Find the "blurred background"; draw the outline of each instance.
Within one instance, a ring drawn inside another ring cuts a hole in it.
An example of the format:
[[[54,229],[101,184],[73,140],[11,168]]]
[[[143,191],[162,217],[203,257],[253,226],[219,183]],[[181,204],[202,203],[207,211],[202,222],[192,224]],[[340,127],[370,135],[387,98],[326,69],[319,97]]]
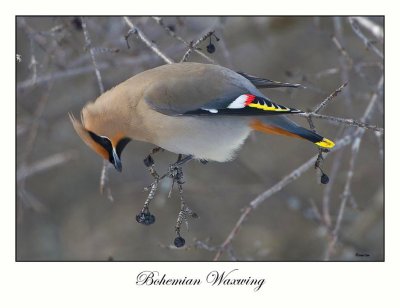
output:
[[[139,72],[164,64],[163,60],[134,35],[125,41],[129,28],[122,17],[88,17],[84,19],[91,42],[89,47],[85,38],[80,17],[16,17],[17,167],[17,202],[16,207],[17,261],[46,260],[211,261],[235,225],[242,211],[256,197],[318,153],[310,143],[296,139],[262,134],[251,134],[235,161],[225,163],[188,163],[184,168],[184,197],[189,207],[199,215],[198,220],[189,219],[189,231],[183,224],[182,235],[186,240],[185,248],[176,249],[171,245],[175,237],[174,228],[180,205],[177,190],[168,200],[169,180],[164,181],[151,205],[151,211],[156,217],[156,223],[150,226],[139,225],[135,219],[147,196],[143,188],[153,181],[142,161],[154,146],[133,140],[123,152],[123,173],[110,169],[108,182],[115,202],[99,193],[99,181],[103,160],[88,148],[75,133],[67,115],[71,111],[77,116],[84,105],[101,95],[89,50],[91,46],[106,91]],[[211,37],[216,52],[208,53],[209,37],[197,46],[215,63],[253,75],[280,81],[302,83],[306,89],[269,89],[262,92],[278,103],[305,110],[311,110],[342,84],[348,82],[347,87],[320,113],[360,121],[373,95],[378,98],[367,122],[383,128],[383,91],[379,83],[383,75],[383,17],[163,17],[161,21],[151,17],[129,17],[133,24],[166,55],[178,63],[189,47],[173,36],[177,35],[187,42],[196,41],[210,30],[221,40]],[[332,153],[323,162],[323,170],[331,177],[328,185],[321,185],[318,172],[311,168],[298,179],[264,201],[243,223],[227,252],[223,253],[220,260],[300,261],[321,260],[379,261],[384,259],[383,150],[383,135],[367,129],[362,136],[359,151],[353,151],[351,145]],[[335,141],[352,134],[358,129],[314,118],[317,132]],[[154,155],[157,170],[163,174],[177,156],[165,152]],[[351,192],[341,215],[339,211],[347,182]],[[193,51],[187,61],[209,63],[206,58]],[[296,117],[295,121],[308,128],[307,119]],[[339,227],[334,234],[338,215],[342,217]],[[352,177],[348,180],[349,170],[354,170]],[[353,158],[354,169],[349,168]]]

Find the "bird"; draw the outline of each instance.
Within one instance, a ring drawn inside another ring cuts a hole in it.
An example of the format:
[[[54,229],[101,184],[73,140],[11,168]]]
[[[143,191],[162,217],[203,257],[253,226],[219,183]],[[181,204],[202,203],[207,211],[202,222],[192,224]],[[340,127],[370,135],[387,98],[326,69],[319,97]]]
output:
[[[218,65],[189,62],[162,65],[142,72],[117,85],[101,95],[93,102],[86,104],[81,112],[81,121],[77,120],[72,113],[69,114],[73,127],[82,140],[94,151],[114,166],[116,170],[122,171],[121,153],[131,140],[148,142],[168,151],[203,161],[227,162],[234,159],[246,139],[252,131],[280,135],[308,140],[323,149],[334,148],[334,142],[310,130],[300,126],[287,117],[291,114],[301,113],[304,111],[275,103],[258,89],[285,87],[298,88],[299,84],[279,82],[235,71]]]

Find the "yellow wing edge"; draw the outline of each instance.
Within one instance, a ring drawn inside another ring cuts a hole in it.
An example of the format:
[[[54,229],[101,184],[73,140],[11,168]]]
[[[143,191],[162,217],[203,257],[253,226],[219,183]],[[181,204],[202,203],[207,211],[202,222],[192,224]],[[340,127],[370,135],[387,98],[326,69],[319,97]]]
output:
[[[336,144],[332,141],[326,138],[323,138],[323,140],[319,142],[316,142],[315,144],[323,148],[333,148],[335,145]]]

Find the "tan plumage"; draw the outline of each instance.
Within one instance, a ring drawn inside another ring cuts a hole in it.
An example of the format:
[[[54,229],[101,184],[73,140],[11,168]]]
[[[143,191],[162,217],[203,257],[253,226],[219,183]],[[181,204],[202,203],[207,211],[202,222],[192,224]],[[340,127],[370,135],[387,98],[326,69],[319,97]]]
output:
[[[104,158],[110,160],[114,165],[120,157],[121,148],[126,144],[126,138],[149,142],[175,153],[191,155],[199,159],[225,161],[233,158],[235,152],[242,144],[252,129],[257,129],[254,123],[254,116],[267,123],[270,131],[277,133],[287,130],[291,134],[308,139],[321,146],[326,145],[329,140],[300,127],[281,114],[300,111],[273,104],[269,107],[270,102],[246,77],[221,66],[192,63],[182,63],[161,66],[141,73],[125,81],[103,94],[93,103],[88,103],[81,112],[82,124],[71,115],[72,123],[79,136],[94,150]],[[250,96],[260,99],[250,105],[246,103]],[[269,116],[263,114],[268,108],[268,112]],[[108,139],[112,146],[108,145]]]

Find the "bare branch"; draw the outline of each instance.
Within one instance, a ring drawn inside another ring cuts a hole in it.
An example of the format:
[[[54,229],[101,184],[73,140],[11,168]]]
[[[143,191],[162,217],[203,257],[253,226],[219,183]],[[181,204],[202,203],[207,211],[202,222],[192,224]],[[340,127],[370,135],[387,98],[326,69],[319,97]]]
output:
[[[360,26],[364,27],[366,29],[378,39],[381,40],[383,39],[383,35],[384,35],[382,27],[371,20],[365,17],[357,16],[359,17],[348,17],[358,22]]]
[[[37,76],[37,65],[38,63],[35,56],[34,47],[34,41],[31,34],[30,39],[31,56],[31,60],[29,66],[29,67],[32,71],[31,85],[35,85],[36,84]]]
[[[383,145],[382,134],[378,132],[375,132],[376,137],[378,142],[379,151],[379,155],[382,160],[384,159],[384,149]]]
[[[96,62],[94,51],[89,34],[87,30],[87,26],[83,16],[81,18],[82,26],[84,34],[86,45],[90,53],[92,62],[95,72],[98,84],[100,91],[101,94],[104,93],[104,87],[99,69]]]
[[[123,18],[125,22],[130,28],[125,38],[127,41],[131,34],[135,34],[141,40],[145,43],[148,48],[149,48],[156,54],[161,58],[168,64],[174,63],[174,61],[170,59],[170,58],[160,51],[157,45],[149,40],[143,33],[143,32],[136,27],[129,19],[128,17],[123,17]]]
[[[26,189],[23,185],[18,185],[18,196],[22,202],[25,207],[29,207],[38,212],[42,212],[44,211],[46,207],[45,206],[38,198],[28,191]]]
[[[256,197],[255,199],[250,202],[250,205],[245,208],[242,214],[239,218],[234,227],[225,240],[213,260],[218,261],[222,254],[230,245],[232,241],[238,233],[241,226],[250,213],[254,210],[267,199],[297,179],[307,171],[314,166],[317,155],[312,157],[285,177],[280,181],[270,188]],[[351,143],[352,137],[350,136],[346,136],[337,142],[335,147],[328,153],[326,155],[333,153],[338,150],[347,145]]]
[[[214,34],[214,31],[209,31],[198,39],[197,41],[189,43],[189,48],[184,55],[180,62],[186,62],[188,59],[190,54],[196,49],[199,44]]]
[[[93,72],[93,65],[88,65],[84,66],[80,66],[67,68],[65,70],[53,72],[48,74],[37,77],[36,81],[36,85],[40,85],[49,81],[53,80],[53,81],[77,76]],[[157,55],[151,54],[141,54],[134,58],[127,58],[117,59],[114,63],[106,62],[101,62],[96,64],[100,72],[101,71],[115,67],[128,65],[136,67],[148,61],[153,61]],[[31,78],[18,83],[17,86],[17,90],[23,90],[28,88],[32,86]],[[176,52],[177,48],[174,48],[170,51]]]
[[[342,56],[339,58],[340,72],[341,82],[344,83],[350,80],[350,71],[353,65],[353,60],[350,56],[347,51],[343,46],[344,39],[342,23],[342,18],[338,17],[333,17],[334,34],[332,37],[333,42],[340,52]],[[344,95],[345,102],[351,112],[353,108],[350,87],[347,87],[343,92],[343,97]]]
[[[311,208],[314,214],[316,219],[320,222],[324,224],[325,223],[323,218],[322,214],[318,208],[315,201],[311,198],[310,197],[310,202]]]
[[[327,106],[328,102],[330,101],[340,93],[344,87],[346,87],[348,83],[346,82],[343,84],[333,92],[318,105],[313,111],[313,113],[317,113],[316,114]]]
[[[334,230],[332,232],[334,236],[337,236],[339,230],[341,225],[341,223],[343,216],[345,207],[351,192],[351,181],[354,174],[354,171],[355,161],[359,151],[361,141],[361,137],[363,137],[358,134],[353,143],[352,148],[352,154],[349,165],[345,187],[342,195],[342,199],[339,210]]]
[[[292,114],[294,115],[307,118],[309,117],[327,120],[333,123],[343,124],[349,126],[360,127],[366,129],[370,129],[378,132],[382,132],[385,130],[384,129],[375,125],[371,125],[363,122],[352,119],[336,117],[332,116],[322,115],[312,112],[306,112],[302,113]]]
[[[163,19],[160,17],[151,17],[172,37],[183,43],[188,46],[189,44],[187,41],[175,33],[175,31],[171,30],[171,28],[165,25]]]
[[[327,250],[325,254],[325,260],[329,260],[334,248],[337,241],[338,235],[346,206],[348,201],[351,197],[351,182],[354,174],[355,162],[359,151],[361,140],[365,132],[362,128],[358,128],[354,134],[355,138],[352,147],[352,152],[346,179],[344,190],[342,194],[342,199],[340,205],[339,210],[336,221],[335,226],[331,233],[331,239],[328,246]],[[377,100],[380,95],[380,91],[383,86],[383,75],[380,79],[376,90],[372,96],[370,101],[363,115],[362,120],[367,120],[371,117],[374,106],[375,107]]]
[[[339,72],[339,69],[335,67],[333,68],[324,69],[324,70],[317,73],[315,74],[316,78],[319,78],[328,76],[336,74]]]
[[[162,18],[160,17],[153,17],[153,18],[168,34],[172,37],[185,44],[187,46],[186,47],[190,48],[191,44],[191,43],[187,41],[178,35],[167,26],[164,23]],[[211,63],[215,63],[216,62],[204,53],[199,50],[195,49],[194,51],[201,56]]]
[[[104,193],[104,190],[106,190],[107,196],[110,202],[114,202],[114,199],[112,195],[111,190],[109,186],[109,182],[108,173],[109,169],[113,167],[112,166],[107,160],[103,160],[103,167],[101,172],[100,181],[100,192],[103,196]]]
[[[337,37],[336,36],[332,36],[331,38],[333,42],[342,55],[348,62],[349,66],[351,66],[353,65],[353,61],[351,57],[349,55],[346,50],[339,41]]]
[[[366,47],[367,49],[371,49],[379,58],[383,59],[383,53],[364,35],[359,27],[358,21],[356,19],[349,17],[348,19],[352,28],[354,32],[362,41]]]
[[[332,184],[330,185],[326,185],[324,189],[324,192],[322,200],[322,216],[324,223],[325,226],[331,227],[332,223],[330,212],[330,197],[333,185]],[[342,158],[344,152],[342,148],[336,155],[333,161],[332,167],[330,172],[329,175],[330,179],[330,183],[334,182],[339,171],[340,167],[342,163]],[[338,135],[342,135],[344,129],[342,126],[342,128]]]
[[[47,170],[62,164],[76,157],[76,151],[71,151],[55,154],[44,159],[36,162],[28,166],[24,165],[20,167],[17,171],[17,180],[18,182],[23,180],[36,174]]]
[[[83,17],[81,17],[83,31],[84,33],[86,43],[86,47],[89,49],[92,61],[93,66],[95,70],[98,83],[101,95],[103,92],[104,94],[104,86],[102,82],[102,78],[98,67],[95,58],[95,52],[93,47],[92,46],[89,34],[87,30],[87,26],[85,21]],[[101,173],[100,182],[100,192],[102,195],[105,190],[107,191],[107,198],[112,202],[113,202],[113,198],[110,187],[109,188],[108,175],[108,168],[109,164],[107,160],[103,160],[103,165]]]
[[[36,108],[34,112],[32,121],[28,128],[29,131],[28,138],[25,144],[25,150],[23,154],[23,159],[25,162],[28,160],[34,146],[39,128],[40,120],[49,101],[51,90],[53,86],[52,80],[48,85],[45,91],[38,102]]]

